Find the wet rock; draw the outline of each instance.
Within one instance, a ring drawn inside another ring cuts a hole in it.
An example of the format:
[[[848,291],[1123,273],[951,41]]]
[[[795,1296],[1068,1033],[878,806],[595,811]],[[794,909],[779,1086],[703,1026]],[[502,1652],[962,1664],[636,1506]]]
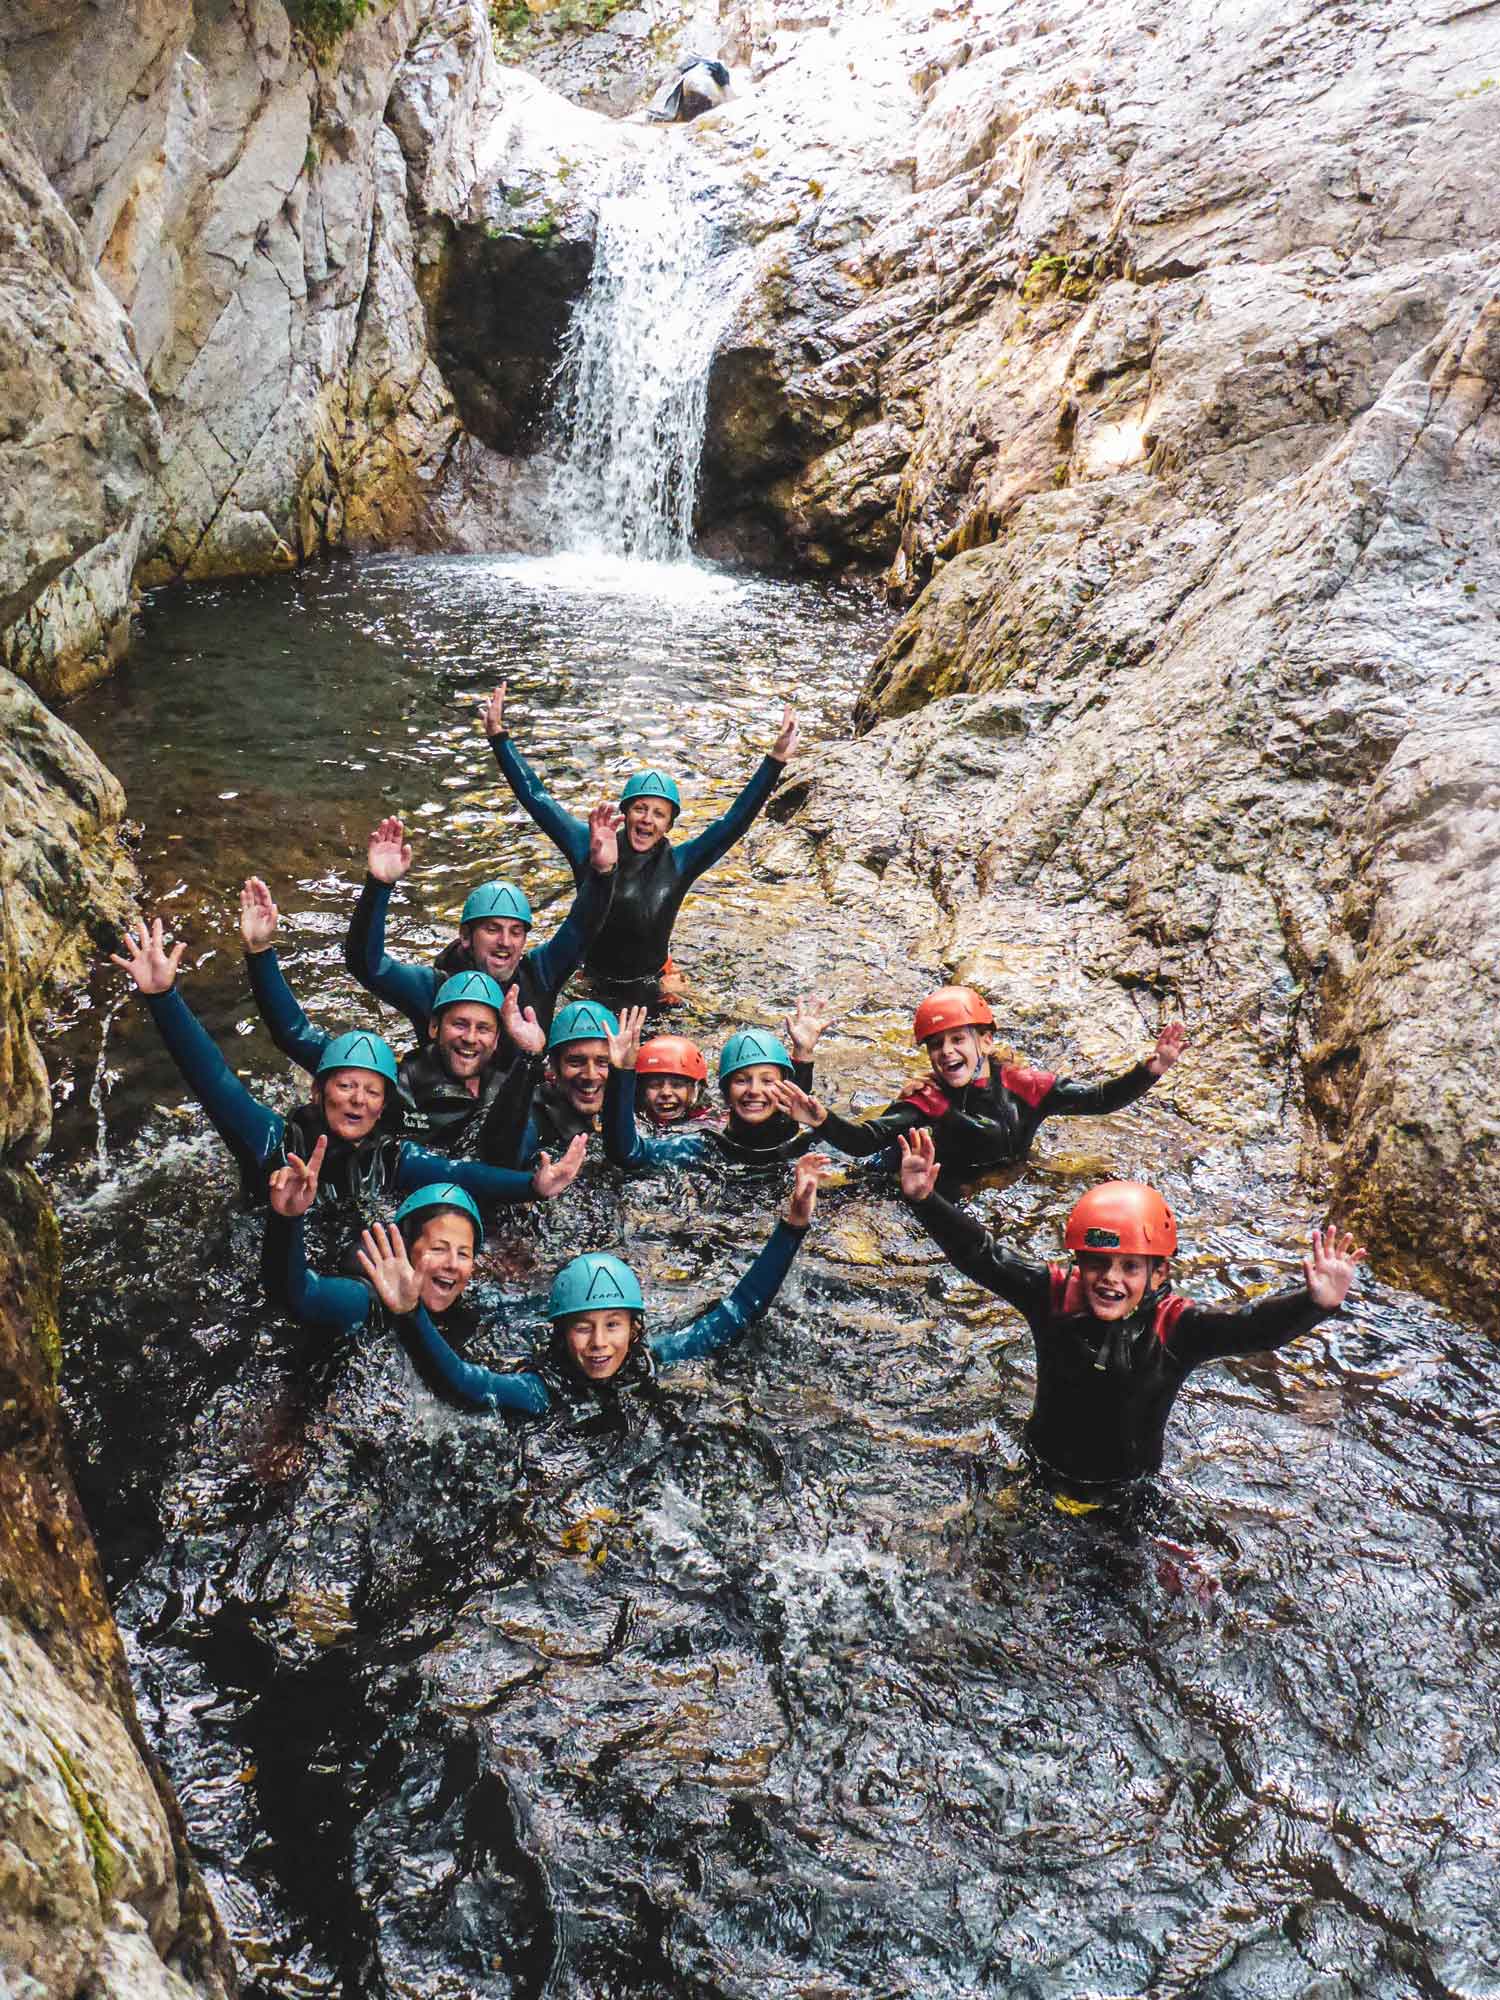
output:
[[[223,2000],[233,1989],[224,1942],[188,1852],[180,1812],[141,1737],[123,1653],[63,1456],[55,1391],[60,1242],[40,1186],[25,1170],[4,1166],[0,1173],[0,1858],[0,1987],[60,2000],[86,1990],[161,2000]]]

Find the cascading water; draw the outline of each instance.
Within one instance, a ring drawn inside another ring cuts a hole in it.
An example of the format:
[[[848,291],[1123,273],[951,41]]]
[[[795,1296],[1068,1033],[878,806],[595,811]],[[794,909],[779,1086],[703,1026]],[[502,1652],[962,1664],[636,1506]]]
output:
[[[689,554],[705,425],[708,374],[714,346],[734,295],[737,260],[716,254],[708,185],[673,146],[664,145],[622,169],[621,185],[600,202],[593,276],[571,322],[558,377],[557,413],[562,444],[551,496],[560,542],[575,552],[662,562],[682,562]]]

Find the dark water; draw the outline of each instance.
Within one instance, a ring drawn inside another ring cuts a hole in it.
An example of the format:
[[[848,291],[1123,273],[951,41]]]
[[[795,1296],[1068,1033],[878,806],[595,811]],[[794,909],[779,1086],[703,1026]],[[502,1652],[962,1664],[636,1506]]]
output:
[[[822,1201],[818,1229],[771,1318],[725,1358],[671,1375],[620,1435],[528,1434],[439,1404],[379,1342],[345,1354],[314,1348],[255,1299],[255,1222],[238,1211],[232,1175],[138,1015],[107,980],[58,1035],[60,1177],[69,1247],[68,1392],[81,1482],[106,1558],[142,1701],[255,1995],[493,1996],[1404,1995],[1499,1994],[1500,1358],[1491,1338],[1371,1283],[1342,1320],[1282,1355],[1208,1371],[1182,1399],[1156,1513],[1130,1535],[1062,1518],[1012,1482],[1031,1359],[1020,1323],[947,1270],[895,1206],[857,1176]],[[337,947],[373,820],[404,810],[420,845],[391,933],[414,956],[445,938],[468,882],[504,867],[544,904],[563,874],[498,784],[473,716],[492,679],[510,674],[519,740],[571,804],[648,757],[690,774],[688,819],[724,802],[771,737],[787,691],[820,733],[837,734],[880,628],[859,606],[788,586],[742,586],[715,605],[579,592],[495,563],[384,561],[152,604],[144,642],[121,678],[71,715],[129,785],[150,890],[198,949],[188,993],[248,1077],[291,1101],[244,992],[232,915],[239,876],[261,871],[282,903],[289,974],[323,1024],[376,1018],[340,974]],[[906,1004],[928,981],[805,886],[757,884],[740,855],[679,929],[702,1040],[742,1021],[775,1022],[798,990],[824,985],[847,1007],[823,1065],[840,1090],[891,1083]],[[485,1259],[497,1358],[536,1337],[537,1291],[575,1248],[619,1247],[639,1265],[658,1322],[685,1318],[719,1290],[768,1232],[776,1190],[616,1179],[599,1168]],[[1315,1198],[1147,1106],[1126,1119],[1191,1229],[1185,1285],[1218,1297],[1286,1281]],[[1078,1188],[1109,1163],[1125,1120],[1046,1130],[1027,1178],[980,1201],[1020,1246],[1045,1255]]]

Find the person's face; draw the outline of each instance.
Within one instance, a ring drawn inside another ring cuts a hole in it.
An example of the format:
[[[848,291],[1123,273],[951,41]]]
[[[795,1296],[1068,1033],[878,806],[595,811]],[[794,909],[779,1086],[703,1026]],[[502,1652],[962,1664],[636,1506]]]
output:
[[[571,1359],[580,1372],[590,1380],[603,1381],[617,1374],[628,1356],[634,1329],[634,1314],[621,1308],[595,1310],[576,1315],[563,1325],[563,1338]]]
[[[959,1026],[928,1037],[925,1045],[933,1075],[949,1091],[963,1089],[984,1067],[985,1051],[979,1031],[971,1026]],[[985,1043],[993,1038],[985,1036]]]
[[[660,1125],[668,1125],[683,1120],[694,1107],[697,1099],[698,1085],[691,1079],[678,1075],[650,1074],[638,1077],[638,1094],[643,1107],[654,1122]]]
[[[499,1019],[493,1008],[477,1003],[457,1003],[444,1008],[430,1028],[444,1066],[456,1080],[465,1081],[476,1076],[494,1054],[499,1039]]]
[[[468,1217],[458,1213],[440,1213],[425,1222],[409,1251],[410,1262],[422,1281],[421,1302],[430,1314],[440,1314],[453,1304],[462,1293],[472,1275],[475,1251],[473,1226]]]
[[[552,1058],[553,1072],[560,1090],[580,1116],[595,1117],[602,1108],[609,1069],[608,1044],[602,1039],[567,1043],[555,1051]]]
[[[386,1100],[386,1084],[383,1078],[369,1070],[352,1068],[332,1071],[319,1081],[317,1092],[325,1124],[333,1136],[348,1141],[357,1141],[371,1132],[379,1119]]]
[[[460,927],[460,936],[477,968],[504,986],[513,978],[526,949],[529,928],[517,919],[495,917],[482,919]]]
[[[1165,1260],[1133,1254],[1080,1252],[1076,1258],[1089,1313],[1102,1320],[1116,1321],[1128,1318],[1140,1304],[1148,1289],[1158,1282],[1157,1273],[1165,1268]]]
[[[777,1108],[770,1095],[771,1090],[784,1076],[784,1072],[775,1064],[755,1064],[735,1072],[726,1080],[724,1091],[729,1107],[734,1116],[744,1123],[752,1125],[767,1121],[776,1114]]]
[[[674,815],[670,803],[663,798],[636,798],[623,808],[627,840],[635,852],[647,852],[666,836],[671,827]]]

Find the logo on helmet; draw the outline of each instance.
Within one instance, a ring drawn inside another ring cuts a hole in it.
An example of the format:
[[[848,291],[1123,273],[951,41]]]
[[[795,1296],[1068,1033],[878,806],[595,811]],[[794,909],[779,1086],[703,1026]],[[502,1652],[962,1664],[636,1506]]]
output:
[[[1120,1247],[1121,1238],[1118,1232],[1100,1227],[1091,1227],[1086,1230],[1084,1237],[1085,1248],[1096,1249],[1116,1249]]]

